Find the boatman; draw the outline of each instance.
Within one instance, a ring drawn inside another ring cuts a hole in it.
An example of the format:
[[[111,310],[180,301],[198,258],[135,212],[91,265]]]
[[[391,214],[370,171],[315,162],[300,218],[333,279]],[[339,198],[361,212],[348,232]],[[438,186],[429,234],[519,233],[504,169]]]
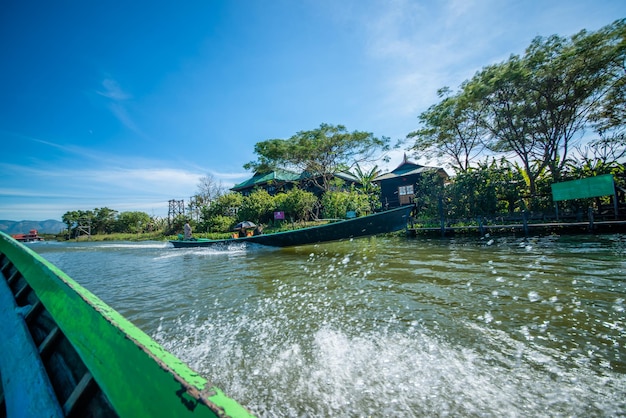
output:
[[[184,226],[184,239],[186,240],[190,240],[192,236],[192,230],[188,220]]]

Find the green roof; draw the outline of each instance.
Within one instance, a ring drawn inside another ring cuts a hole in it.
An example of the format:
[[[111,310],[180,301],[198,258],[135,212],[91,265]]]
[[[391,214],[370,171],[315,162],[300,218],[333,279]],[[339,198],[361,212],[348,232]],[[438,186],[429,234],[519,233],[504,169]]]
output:
[[[447,178],[447,174],[442,168],[434,167],[424,166],[410,162],[405,160],[402,164],[392,171],[393,172],[383,174],[377,177],[374,181],[380,181],[400,177],[424,173],[424,172],[441,171]]]
[[[272,181],[281,182],[296,182],[300,179],[300,175],[286,170],[281,170],[279,169],[274,171],[266,173],[257,173],[251,178],[243,182],[238,184],[230,189],[236,191],[262,185],[268,183]]]

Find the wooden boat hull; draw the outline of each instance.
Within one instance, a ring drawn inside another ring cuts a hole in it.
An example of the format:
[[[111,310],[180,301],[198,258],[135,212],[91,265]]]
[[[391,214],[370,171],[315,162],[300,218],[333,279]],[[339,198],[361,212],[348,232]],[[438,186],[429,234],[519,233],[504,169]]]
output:
[[[87,416],[100,417],[118,416],[127,417],[145,416],[196,417],[248,417],[252,415],[218,388],[213,386],[110,307],[43,258],[22,244],[0,232],[0,407],[0,416],[39,417]]]
[[[398,231],[406,228],[409,217],[413,206],[404,206],[398,208],[358,218],[349,219],[323,225],[283,232],[234,239],[216,240],[203,239],[191,240],[174,240],[170,241],[175,248],[204,247],[219,245],[226,245],[242,243],[248,243],[279,247],[285,247],[303,245],[354,238]]]

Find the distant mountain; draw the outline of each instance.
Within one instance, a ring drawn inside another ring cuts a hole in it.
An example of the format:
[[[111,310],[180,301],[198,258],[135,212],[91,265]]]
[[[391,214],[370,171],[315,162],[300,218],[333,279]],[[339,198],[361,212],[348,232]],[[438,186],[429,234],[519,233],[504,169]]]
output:
[[[17,222],[19,221],[0,220],[0,231],[4,232],[10,235],[29,232],[32,229],[36,229],[41,234],[55,234],[67,228],[65,223],[55,220],[35,221],[30,221],[26,220]]]

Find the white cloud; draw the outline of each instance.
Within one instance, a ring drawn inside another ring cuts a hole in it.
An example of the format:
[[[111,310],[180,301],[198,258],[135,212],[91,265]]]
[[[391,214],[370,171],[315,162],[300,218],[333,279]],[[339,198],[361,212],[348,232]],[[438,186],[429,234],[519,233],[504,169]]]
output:
[[[4,188],[0,188],[0,197],[16,197],[39,198],[71,198],[71,195],[64,193],[58,193],[42,191],[38,191],[30,189],[28,190],[24,189]]]
[[[132,116],[129,109],[130,101],[133,97],[132,95],[123,89],[116,80],[109,75],[106,75],[102,83],[103,90],[96,90],[97,94],[107,99],[108,99],[107,107],[120,123],[132,132],[145,139],[149,137],[144,132],[137,124]]]
[[[0,208],[0,219],[60,219],[61,215],[70,210],[87,210],[105,206],[120,211],[141,211],[158,216],[167,216],[168,200],[175,199],[186,199],[198,192],[198,185],[201,177],[208,174],[202,169],[171,167],[171,162],[166,163],[159,161],[93,152],[79,147],[64,147],[50,142],[38,140],[38,142],[66,151],[67,163],[62,164],[47,162],[42,162],[34,166],[25,166],[9,163],[0,163],[0,175],[12,186],[0,188],[0,198],[3,202]],[[227,188],[248,177],[250,173],[223,173],[213,172],[209,173]]]
[[[108,75],[102,82],[103,91],[96,91],[96,93],[102,96],[115,101],[123,101],[131,99],[132,97],[129,93],[125,92],[120,86],[117,81],[113,79]]]

